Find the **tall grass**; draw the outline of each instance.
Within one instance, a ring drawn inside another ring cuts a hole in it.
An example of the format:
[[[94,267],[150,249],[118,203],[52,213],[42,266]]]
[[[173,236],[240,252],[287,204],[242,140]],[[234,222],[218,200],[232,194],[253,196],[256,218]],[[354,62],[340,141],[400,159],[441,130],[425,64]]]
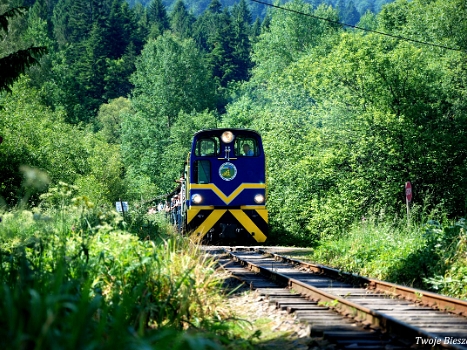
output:
[[[392,274],[392,270],[399,267],[404,260],[422,244],[423,238],[423,234],[419,227],[413,226],[409,229],[405,226],[395,225],[392,223],[379,223],[375,220],[366,220],[354,225],[348,233],[340,235],[339,239],[331,239],[322,241],[320,245],[313,254],[313,258],[317,260],[337,267],[346,269],[347,271],[372,276],[375,278],[386,279]],[[401,277],[399,281],[409,284],[413,282],[411,277]]]
[[[45,198],[44,206],[33,211],[17,210],[1,214],[0,233],[0,348],[11,349],[141,349],[151,347],[162,349],[216,349],[229,342],[228,331],[223,320],[228,317],[222,306],[223,300],[219,292],[222,280],[215,272],[215,262],[200,253],[197,247],[184,238],[170,232],[162,220],[146,218],[158,240],[142,239],[121,229],[122,223],[118,216],[93,207],[84,197],[76,197],[63,186]]]
[[[380,222],[375,219],[359,221],[346,233],[331,239],[321,241],[312,254],[311,259],[351,272],[375,278],[439,292],[453,297],[467,298],[467,223],[463,219],[459,221],[441,223],[430,219],[426,224],[420,225],[412,223],[408,226],[405,220],[398,222]]]

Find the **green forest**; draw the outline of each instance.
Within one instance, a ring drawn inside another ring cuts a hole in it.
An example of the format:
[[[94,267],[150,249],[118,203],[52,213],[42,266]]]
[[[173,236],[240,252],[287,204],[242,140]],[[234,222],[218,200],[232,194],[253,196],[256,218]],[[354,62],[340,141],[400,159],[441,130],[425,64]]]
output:
[[[34,205],[49,186],[62,182],[77,186],[95,205],[108,206],[118,200],[150,200],[171,191],[182,169],[192,134],[199,129],[222,126],[255,128],[263,135],[268,161],[268,193],[272,242],[292,243],[309,242],[343,231],[356,221],[366,217],[391,218],[405,216],[404,183],[409,180],[413,185],[414,220],[425,220],[434,211],[452,219],[464,217],[467,205],[466,178],[466,50],[467,26],[463,17],[467,9],[460,1],[398,1],[385,5],[378,14],[366,12],[355,29],[340,25],[338,9],[322,3],[316,7],[302,1],[292,1],[279,8],[269,8],[264,19],[253,21],[249,5],[243,0],[229,8],[214,0],[198,18],[179,0],[169,12],[161,1],[154,0],[144,8],[140,3],[132,7],[122,0],[39,0],[25,7],[11,0],[2,6],[3,39],[1,43],[2,66],[18,56],[17,78],[12,78],[9,69],[2,69],[2,94],[0,98],[0,159],[0,198],[5,206]]]
[[[269,6],[243,0],[234,3],[154,0],[144,2],[117,0],[4,0],[0,1],[0,301],[0,348],[19,349],[116,349],[255,349],[261,340],[258,332],[245,333],[236,316],[227,311],[222,294],[223,280],[216,272],[215,264],[169,225],[162,215],[149,214],[147,209],[176,188],[194,132],[206,128],[224,127],[256,129],[262,136],[267,160],[267,206],[269,213],[268,243],[312,247],[309,259],[357,273],[467,299],[467,70],[467,4],[462,0],[330,1],[294,0]],[[404,185],[410,180],[414,196],[408,216]],[[128,201],[130,210],[123,216],[115,211],[115,201]]]
[[[354,25],[358,22],[361,16],[368,12],[379,13],[382,7],[382,6],[393,1],[394,0],[305,0],[305,3],[308,3],[315,8],[322,4],[333,6],[338,11],[339,17],[344,23]],[[211,0],[185,0],[185,4],[190,12],[197,16],[203,13],[209,6]],[[267,8],[260,2],[256,2],[251,0],[248,5],[254,21],[258,17],[262,19],[266,16]],[[127,0],[131,7],[135,6],[140,2],[145,8],[150,4],[151,0]],[[176,3],[174,0],[165,0],[161,2],[170,12]],[[227,0],[221,0],[220,2],[223,7],[230,7],[239,1]],[[283,3],[286,1],[282,1],[279,3]]]

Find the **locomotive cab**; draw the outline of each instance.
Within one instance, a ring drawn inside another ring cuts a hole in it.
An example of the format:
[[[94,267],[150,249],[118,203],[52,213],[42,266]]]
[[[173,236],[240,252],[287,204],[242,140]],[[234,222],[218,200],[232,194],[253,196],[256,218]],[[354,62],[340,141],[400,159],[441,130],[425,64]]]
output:
[[[265,158],[260,135],[253,130],[237,129],[211,129],[201,131],[194,135],[191,152],[188,159],[186,195],[186,228],[189,233],[207,243],[216,244],[251,244],[266,241],[267,227]]]

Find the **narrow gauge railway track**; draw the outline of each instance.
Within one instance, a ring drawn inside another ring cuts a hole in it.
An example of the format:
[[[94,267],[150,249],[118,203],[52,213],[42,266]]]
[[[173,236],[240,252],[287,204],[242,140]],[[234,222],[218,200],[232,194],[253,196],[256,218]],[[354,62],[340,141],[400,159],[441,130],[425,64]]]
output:
[[[450,349],[467,349],[467,301],[446,297],[436,294],[341,272],[324,266],[307,263],[257,249],[245,248],[225,248],[228,257],[219,258],[219,262],[235,276],[247,283],[260,294],[264,295],[279,308],[294,313],[299,320],[310,324],[311,336],[318,336],[333,342],[341,349],[407,349],[411,348]]]

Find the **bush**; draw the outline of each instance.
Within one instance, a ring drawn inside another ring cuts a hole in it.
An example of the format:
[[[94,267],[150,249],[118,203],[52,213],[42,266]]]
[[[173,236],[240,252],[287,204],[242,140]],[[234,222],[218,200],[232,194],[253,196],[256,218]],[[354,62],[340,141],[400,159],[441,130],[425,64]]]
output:
[[[323,240],[316,248],[312,255],[311,259],[351,272],[379,279],[443,293],[450,296],[463,298],[467,298],[467,279],[465,274],[467,270],[467,248],[466,221],[462,219],[454,224],[442,224],[431,219],[425,226],[414,225],[408,226],[404,220],[399,223],[379,223],[375,220],[365,220],[354,225],[350,231],[336,239]]]
[[[461,219],[453,225],[443,226],[436,222],[432,222],[428,228],[426,233],[427,245],[425,246],[426,256],[431,258],[430,273],[423,281],[432,289],[446,295],[455,296],[461,298],[467,298],[467,234],[467,223],[465,219]]]
[[[226,340],[221,304],[222,300],[219,290],[221,279],[215,272],[214,262],[199,252],[197,247],[181,236],[165,231],[161,220],[152,218],[161,225],[156,226],[158,241],[145,240],[120,229],[121,220],[120,216],[98,211],[85,197],[73,197],[74,187],[62,184],[44,196],[41,208],[33,211],[19,210],[3,213],[0,225],[0,347],[12,349],[21,348],[49,349],[62,348],[136,349],[151,347],[180,349],[213,349]],[[185,333],[190,329],[198,331]]]

